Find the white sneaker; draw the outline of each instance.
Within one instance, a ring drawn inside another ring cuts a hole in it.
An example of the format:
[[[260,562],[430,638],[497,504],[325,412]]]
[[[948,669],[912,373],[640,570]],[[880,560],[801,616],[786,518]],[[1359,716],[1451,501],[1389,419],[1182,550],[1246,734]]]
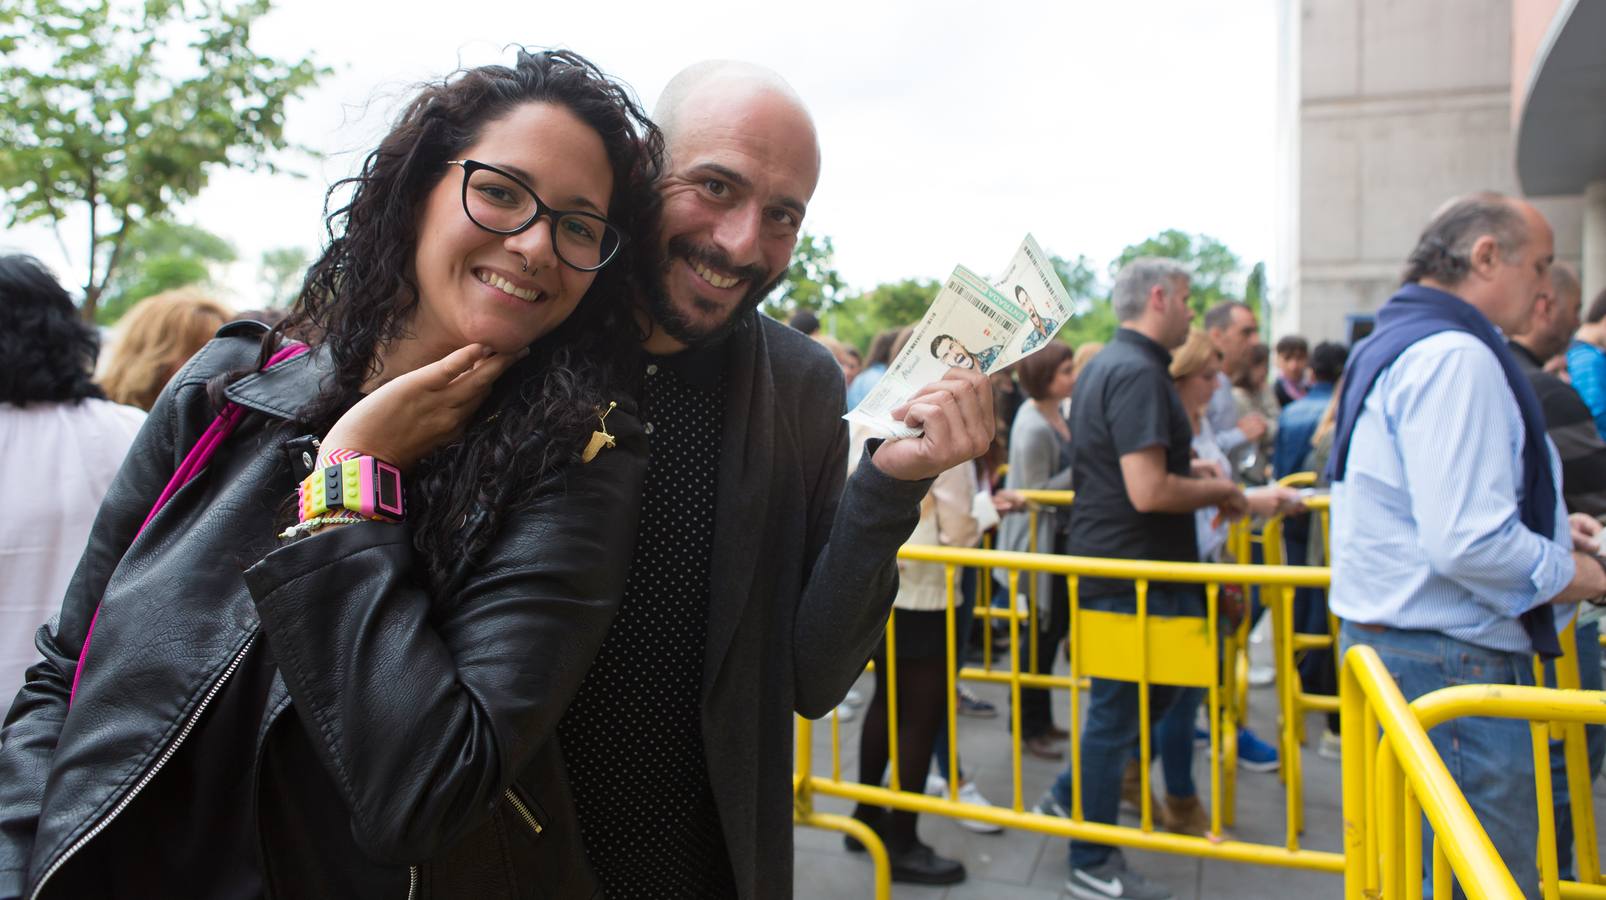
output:
[[[981,806],[993,806],[990,802],[980,791],[973,780],[962,782],[958,794],[958,798],[961,802]],[[957,824],[970,831],[981,834],[997,834],[1003,831],[1002,827],[993,823],[970,819],[958,819]]]
[[[862,693],[856,688],[852,688],[846,694],[843,702],[848,705],[859,706],[865,702]]]
[[[856,709],[847,702],[843,702],[835,708],[835,714],[840,722],[848,722],[853,720],[856,715]]]
[[[961,782],[957,800],[966,803],[982,806],[994,806],[982,793],[972,780]],[[955,819],[957,824],[975,833],[990,834],[1002,833],[1002,827],[991,823],[970,819]],[[928,774],[925,790],[925,794],[946,798],[948,794],[948,782],[937,774]]]
[[[1317,750],[1319,756],[1326,759],[1337,760],[1341,758],[1342,741],[1341,736],[1329,730],[1325,730],[1320,740]]]
[[[1248,673],[1248,682],[1251,687],[1265,687],[1273,684],[1276,676],[1275,667],[1266,665],[1252,665]]]

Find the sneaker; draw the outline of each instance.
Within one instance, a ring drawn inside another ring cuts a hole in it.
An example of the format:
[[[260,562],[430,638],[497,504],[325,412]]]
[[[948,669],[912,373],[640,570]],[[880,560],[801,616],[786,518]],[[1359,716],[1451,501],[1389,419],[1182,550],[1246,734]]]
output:
[[[965,716],[979,718],[995,718],[999,715],[997,708],[993,703],[980,699],[961,687],[957,690],[958,698],[958,714]]]
[[[850,722],[856,717],[856,709],[846,701],[836,706],[834,712],[840,722]]]
[[[1198,796],[1178,797],[1167,794],[1159,810],[1162,824],[1165,829],[1174,833],[1199,837],[1208,837],[1211,825],[1211,818]]]
[[[1342,740],[1340,735],[1330,730],[1325,730],[1318,745],[1317,752],[1320,757],[1333,760],[1341,759]]]
[[[1195,726],[1194,745],[1196,749],[1207,749],[1210,745],[1210,733],[1208,729]]]
[[[1248,675],[1249,686],[1257,688],[1271,686],[1275,681],[1275,668],[1267,665],[1253,665],[1249,668]]]
[[[962,782],[958,794],[958,798],[961,802],[981,806],[994,806],[980,791],[973,780]],[[1002,827],[993,823],[970,819],[956,819],[956,824],[974,833],[983,834],[997,834],[1003,831]]]
[[[1140,875],[1126,868],[1120,853],[1113,853],[1106,861],[1097,866],[1085,868],[1073,868],[1065,886],[1072,896],[1081,900],[1172,900],[1173,894],[1162,886],[1151,883]]]
[[[1040,798],[1032,810],[1039,814],[1069,819],[1071,817],[1069,809],[1058,801],[1052,790],[1047,790]]]
[[[1122,775],[1121,788],[1121,804],[1122,808],[1136,815],[1141,815],[1141,799],[1142,795],[1141,766],[1137,759],[1129,759]]]
[[[1278,750],[1273,746],[1263,741],[1247,728],[1240,728],[1238,738],[1238,753],[1240,766],[1248,771],[1259,772],[1272,772],[1278,769],[1280,762]]]
[[[852,688],[846,694],[843,702],[848,705],[855,706],[863,705],[865,701],[862,693],[856,688]]]

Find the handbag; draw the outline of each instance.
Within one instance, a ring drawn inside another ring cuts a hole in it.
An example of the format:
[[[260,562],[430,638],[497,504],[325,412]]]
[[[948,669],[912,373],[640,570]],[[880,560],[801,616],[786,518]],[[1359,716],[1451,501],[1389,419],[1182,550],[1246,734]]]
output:
[[[172,497],[203,470],[217,450],[245,416],[245,408],[230,400],[222,406],[218,414],[184,458],[146,516],[136,533],[136,539]],[[75,697],[94,632],[100,609],[99,605],[92,617],[76,664],[68,701],[69,710]],[[311,348],[303,343],[292,343],[275,352],[263,367],[264,371],[307,352]]]

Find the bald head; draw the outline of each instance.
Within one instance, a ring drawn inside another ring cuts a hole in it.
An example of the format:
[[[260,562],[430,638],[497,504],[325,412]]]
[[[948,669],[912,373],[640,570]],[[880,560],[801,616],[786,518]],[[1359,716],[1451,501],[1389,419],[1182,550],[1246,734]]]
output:
[[[1568,265],[1558,262],[1551,269],[1552,290],[1535,304],[1527,330],[1512,336],[1514,340],[1525,347],[1542,363],[1566,350],[1580,324],[1581,289],[1576,272]]]
[[[651,353],[670,353],[687,346],[714,342],[748,316],[785,274],[819,175],[820,155],[814,122],[795,91],[773,71],[746,63],[717,61],[696,64],[674,77],[666,87],[653,116],[665,135],[667,165],[658,187],[663,200],[659,238],[660,284],[648,297],[649,312],[656,327],[646,346]]]
[[[674,76],[666,86],[653,112],[653,117],[671,147],[688,120],[694,121],[706,105],[712,106],[761,100],[797,116],[815,145],[816,166],[818,166],[818,148],[812,118],[801,98],[786,80],[773,70],[755,64],[732,60],[708,60],[690,65]]]

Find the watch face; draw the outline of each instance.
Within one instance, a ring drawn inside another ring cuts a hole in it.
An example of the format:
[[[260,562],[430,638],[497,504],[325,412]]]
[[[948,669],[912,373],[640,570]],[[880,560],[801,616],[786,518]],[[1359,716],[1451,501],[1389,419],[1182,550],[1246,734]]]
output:
[[[398,470],[386,464],[379,464],[376,468],[376,478],[378,489],[378,510],[398,517],[402,515],[400,475]]]

